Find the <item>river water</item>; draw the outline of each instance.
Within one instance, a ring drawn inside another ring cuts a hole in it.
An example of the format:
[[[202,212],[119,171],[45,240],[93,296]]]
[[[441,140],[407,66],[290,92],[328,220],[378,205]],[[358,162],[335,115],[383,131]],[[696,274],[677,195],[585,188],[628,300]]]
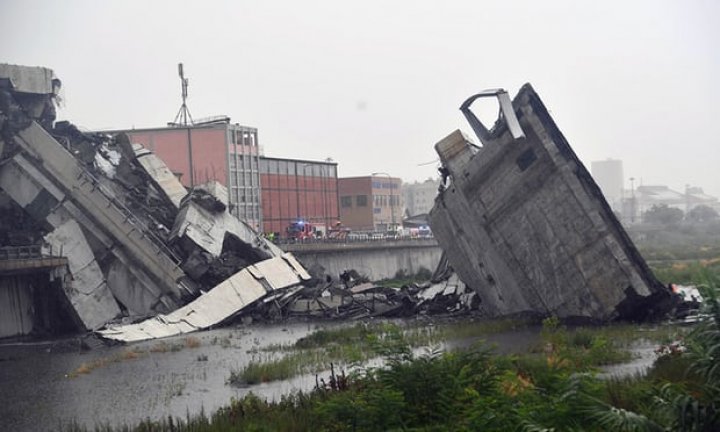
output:
[[[356,323],[293,323],[276,325],[261,325],[219,329],[191,334],[192,343],[184,336],[123,346],[103,347],[87,351],[58,348],[58,343],[0,345],[0,431],[37,431],[56,430],[72,421],[91,428],[100,425],[134,425],[141,419],[160,419],[167,416],[182,417],[198,414],[201,410],[210,413],[227,404],[232,397],[240,398],[250,392],[273,400],[294,390],[311,390],[315,384],[315,375],[306,375],[287,380],[240,388],[225,384],[232,371],[242,369],[250,361],[266,354],[258,353],[259,348],[272,344],[288,344],[318,329]],[[524,352],[539,341],[539,327],[489,334],[482,338],[500,353]],[[477,338],[445,343],[444,350],[464,347],[476,342]],[[74,374],[82,364],[102,363],[86,374]],[[137,357],[128,351],[138,352]],[[179,349],[170,349],[175,344]]]

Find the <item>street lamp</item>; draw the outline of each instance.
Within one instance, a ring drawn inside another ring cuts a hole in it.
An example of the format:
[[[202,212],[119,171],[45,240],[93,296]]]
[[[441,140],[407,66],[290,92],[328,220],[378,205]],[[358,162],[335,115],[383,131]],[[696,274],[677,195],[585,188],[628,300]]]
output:
[[[390,181],[390,196],[389,194],[390,200],[391,218],[393,230],[394,229],[396,228],[394,204],[393,201],[394,201],[392,197],[394,196],[392,192],[393,188],[392,187],[393,183],[392,182],[392,178],[388,173],[384,172],[375,172],[370,174],[373,176],[380,175],[382,175],[387,176]]]

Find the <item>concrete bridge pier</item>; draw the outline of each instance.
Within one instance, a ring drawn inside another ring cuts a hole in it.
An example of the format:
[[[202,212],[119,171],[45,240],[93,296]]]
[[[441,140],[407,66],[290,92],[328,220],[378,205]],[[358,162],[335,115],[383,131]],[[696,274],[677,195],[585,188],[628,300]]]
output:
[[[297,243],[281,245],[282,249],[292,253],[309,269],[323,268],[324,272],[335,278],[345,270],[354,269],[359,273],[366,276],[373,281],[392,278],[400,271],[410,274],[415,274],[424,268],[434,272],[442,254],[442,250],[434,239],[410,239],[406,240],[391,240],[336,243]]]

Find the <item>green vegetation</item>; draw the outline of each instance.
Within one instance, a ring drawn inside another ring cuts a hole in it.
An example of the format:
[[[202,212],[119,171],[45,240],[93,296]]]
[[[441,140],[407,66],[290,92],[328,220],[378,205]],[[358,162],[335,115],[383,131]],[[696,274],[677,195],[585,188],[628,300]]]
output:
[[[662,283],[691,284],[696,285],[701,283],[709,277],[720,277],[720,221],[714,218],[708,218],[702,208],[698,208],[699,215],[693,217],[703,219],[704,223],[696,223],[673,227],[666,227],[658,225],[640,225],[629,227],[628,231],[643,257],[647,260],[656,276]]]
[[[410,348],[438,346],[447,341],[475,339],[491,334],[515,330],[529,326],[533,322],[507,319],[501,320],[470,322],[466,321],[427,325],[415,324],[402,327],[394,323],[358,324],[354,326],[318,330],[290,345],[272,345],[254,352],[255,358],[241,370],[232,370],[227,382],[232,385],[242,386],[287,379],[304,373],[318,373],[329,369],[332,363],[341,367],[356,366],[372,358],[385,355],[389,347],[406,346]],[[626,325],[615,325],[600,327],[583,327],[568,329],[560,326],[557,320],[550,319],[544,322],[543,343],[533,349],[533,353],[542,353],[552,348],[557,358],[583,368],[620,363],[632,360],[632,355],[626,348],[640,338],[660,343],[668,343],[676,338],[680,330],[671,326],[657,326],[649,328]]]
[[[317,373],[330,368],[331,363],[343,365],[358,364],[380,354],[375,348],[379,340],[402,339],[402,331],[399,326],[392,324],[361,324],[350,327],[343,327],[329,330],[323,329],[316,331],[308,336],[300,339],[290,346],[274,345],[264,348],[249,364],[239,371],[232,371],[227,383],[234,385],[247,385],[285,379],[304,373]],[[419,345],[419,338],[415,338],[414,343]]]
[[[628,232],[644,258],[652,264],[684,261],[714,260],[720,257],[720,220],[699,224],[690,224],[670,227],[661,225],[643,224],[628,227]]]
[[[386,364],[380,368],[367,368],[342,379],[332,376],[330,385],[323,385],[308,393],[299,392],[284,396],[280,401],[269,402],[252,394],[230,401],[229,405],[208,416],[204,413],[181,420],[145,421],[134,427],[114,428],[103,426],[96,429],[106,431],[220,431],[237,430],[260,431],[374,431],[378,430],[487,431],[720,431],[720,362],[717,357],[720,344],[720,304],[717,299],[718,279],[711,277],[704,289],[708,318],[678,341],[673,341],[670,327],[654,331],[633,330],[626,326],[568,329],[552,318],[545,320],[541,334],[542,344],[534,352],[522,355],[496,356],[484,345],[457,352],[432,352],[416,356],[405,339],[408,330],[398,331],[391,327],[323,330],[298,341],[295,346],[272,348],[294,355],[295,350],[316,350],[326,345],[338,345],[340,338],[371,340],[375,351],[382,354]],[[601,380],[595,376],[596,366],[628,359],[622,346],[641,334],[665,341],[652,368],[644,374],[624,378]],[[84,431],[74,424],[66,427],[63,431]]]
[[[670,207],[664,203],[660,205],[654,205],[644,213],[643,218],[644,222],[665,225],[678,225],[684,218],[684,212],[677,208]]]
[[[654,273],[661,282],[666,283],[686,284],[699,285],[705,280],[710,277],[720,277],[720,258],[716,258],[711,260],[703,260],[688,263],[684,262],[664,264],[657,264],[653,266]]]
[[[318,330],[288,346],[284,345],[272,345],[254,352],[255,358],[241,370],[233,370],[227,380],[229,384],[242,386],[284,379],[306,373],[318,373],[329,369],[331,364],[336,364],[341,366],[356,365],[383,354],[388,346],[403,345],[413,348],[440,344],[444,341],[471,338],[527,326],[529,322],[512,320],[469,322],[465,321],[434,325],[410,325],[402,327],[392,323],[358,324],[354,326]]]

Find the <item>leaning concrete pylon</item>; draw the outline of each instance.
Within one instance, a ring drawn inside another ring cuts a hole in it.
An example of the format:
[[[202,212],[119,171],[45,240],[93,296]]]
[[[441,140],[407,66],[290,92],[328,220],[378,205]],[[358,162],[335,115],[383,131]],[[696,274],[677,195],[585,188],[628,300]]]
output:
[[[603,321],[618,319],[644,319],[664,312],[670,304],[670,293],[653,275],[611,210],[593,179],[576,155],[532,87],[526,83],[512,102],[506,91],[500,89],[483,92],[468,99],[461,108],[482,143],[479,147],[460,131],[455,131],[435,145],[443,165],[442,171],[447,184],[437,197],[430,215],[431,226],[450,263],[465,283],[476,290],[481,300],[481,309],[490,316],[499,316],[526,313]],[[476,99],[486,96],[497,97],[500,103],[500,117],[492,128],[486,128],[469,109]]]

